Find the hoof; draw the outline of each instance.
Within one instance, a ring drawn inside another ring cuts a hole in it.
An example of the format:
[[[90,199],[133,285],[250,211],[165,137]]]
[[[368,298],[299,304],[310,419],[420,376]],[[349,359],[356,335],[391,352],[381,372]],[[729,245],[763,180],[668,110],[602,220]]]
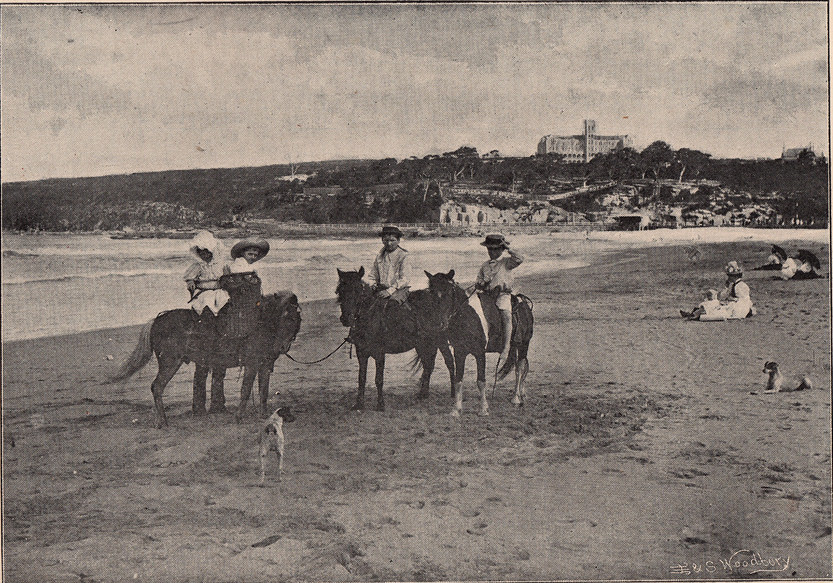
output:
[[[462,414],[462,412],[461,411],[457,409],[453,409],[450,413],[450,416],[454,418],[460,418]]]
[[[428,398],[429,396],[429,392],[427,391],[419,391],[416,396],[418,400],[423,400]]]
[[[218,414],[227,412],[226,406],[222,405],[214,406],[212,405],[208,410],[209,415],[210,414]]]
[[[205,416],[207,413],[205,409],[206,408],[194,408],[196,409],[192,409],[192,414],[195,416]]]
[[[351,408],[352,411],[359,411],[359,412],[364,410],[364,406],[363,403],[355,403]]]
[[[382,412],[385,410],[385,406],[384,403],[378,403],[376,406],[376,411]]]
[[[478,414],[478,416],[484,417],[489,416],[489,412],[486,408],[486,410],[480,410]]]

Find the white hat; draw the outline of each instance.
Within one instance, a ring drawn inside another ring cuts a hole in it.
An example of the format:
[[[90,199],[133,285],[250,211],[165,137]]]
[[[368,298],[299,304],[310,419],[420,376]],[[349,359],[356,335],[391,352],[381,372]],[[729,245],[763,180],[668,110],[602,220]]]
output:
[[[197,255],[197,250],[202,249],[210,251],[216,258],[222,248],[221,243],[211,232],[203,230],[199,232],[192,240],[190,250],[192,254]]]
[[[742,275],[742,269],[740,265],[739,265],[737,261],[730,261],[726,266],[725,271],[727,275]]]

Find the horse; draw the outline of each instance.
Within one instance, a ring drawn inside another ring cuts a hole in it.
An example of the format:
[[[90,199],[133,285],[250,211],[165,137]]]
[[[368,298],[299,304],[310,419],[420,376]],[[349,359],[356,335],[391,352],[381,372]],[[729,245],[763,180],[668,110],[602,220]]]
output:
[[[262,418],[267,416],[266,404],[268,397],[270,376],[279,355],[287,353],[300,328],[301,317],[297,297],[291,292],[262,296],[258,304],[259,318],[251,333],[240,341],[239,351],[232,355],[226,354],[205,355],[190,339],[197,324],[195,312],[189,309],[177,309],[163,312],[144,326],[137,345],[110,381],[126,380],[146,365],[154,353],[158,363],[158,372],[151,386],[158,429],[168,425],[162,397],[165,387],[184,362],[196,361],[193,409],[195,414],[205,413],[205,382],[208,371],[212,370],[211,412],[224,410],[223,380],[226,368],[244,365],[240,402],[235,419],[240,422],[257,375],[259,384],[259,412]]]
[[[341,309],[340,322],[351,329],[349,338],[355,346],[359,367],[357,399],[353,409],[361,411],[364,407],[364,397],[369,357],[375,360],[375,382],[377,390],[377,411],[383,411],[385,406],[383,394],[385,355],[402,353],[415,349],[417,354],[414,363],[423,367],[417,398],[423,399],[429,396],[430,378],[434,368],[437,350],[439,349],[447,366],[452,384],[454,379],[454,361],[446,338],[441,332],[434,299],[428,290],[418,290],[411,292],[406,305],[395,304],[395,300],[389,300],[380,319],[375,319],[374,310],[381,309],[371,286],[361,279],[365,272],[363,266],[357,271],[344,271],[337,269],[339,280],[336,291],[337,299]]]
[[[453,388],[455,400],[452,416],[458,417],[462,414],[463,382],[466,358],[470,354],[475,357],[477,372],[477,386],[480,392],[481,406],[479,414],[485,416],[489,414],[486,392],[486,352],[500,352],[499,348],[490,347],[479,316],[469,302],[471,295],[454,281],[454,269],[446,273],[432,274],[426,271],[429,281],[429,290],[438,299],[442,326],[454,351],[455,367],[456,374]],[[529,367],[527,355],[533,332],[533,318],[531,302],[524,295],[513,296],[513,321],[517,316],[517,323],[513,325],[513,332],[507,360],[496,374],[499,381],[504,378],[515,368],[515,390],[512,402],[517,408],[523,406],[526,395],[524,383]]]

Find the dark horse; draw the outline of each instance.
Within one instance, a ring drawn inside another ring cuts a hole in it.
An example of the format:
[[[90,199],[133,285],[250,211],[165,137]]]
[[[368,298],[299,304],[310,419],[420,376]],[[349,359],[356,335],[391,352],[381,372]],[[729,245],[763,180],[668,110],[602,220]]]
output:
[[[447,337],[454,351],[456,375],[454,381],[455,406],[451,414],[457,418],[462,414],[463,382],[466,357],[470,354],[475,357],[477,369],[477,384],[481,398],[480,415],[488,415],[488,403],[486,397],[486,352],[500,352],[499,348],[494,349],[488,341],[479,316],[470,302],[478,301],[477,297],[472,298],[464,289],[454,282],[454,269],[446,273],[432,274],[425,272],[429,280],[429,291],[438,298],[442,325],[447,331]],[[497,374],[499,379],[504,379],[514,367],[516,374],[515,392],[512,403],[522,407],[526,393],[523,384],[529,368],[527,356],[533,330],[533,317],[531,303],[525,296],[513,296],[513,331],[508,358]]]
[[[194,413],[204,413],[205,397],[205,382],[208,370],[212,370],[212,409],[224,407],[223,380],[226,368],[244,366],[240,403],[236,415],[239,422],[253,387],[254,377],[258,376],[260,394],[259,409],[261,416],[266,416],[270,374],[279,355],[287,353],[300,328],[301,320],[297,297],[290,292],[263,296],[258,303],[259,317],[251,333],[241,340],[233,356],[217,354],[216,358],[207,357],[190,340],[198,321],[192,309],[177,309],[161,313],[144,327],[137,346],[114,377],[113,381],[126,379],[146,365],[154,353],[158,362],[158,372],[151,386],[158,427],[168,425],[162,398],[164,389],[184,362],[194,361],[198,364],[194,379]]]
[[[375,382],[377,390],[377,410],[384,411],[384,399],[383,392],[385,355],[403,353],[416,348],[418,363],[423,367],[417,398],[426,398],[429,393],[430,378],[434,368],[437,349],[441,351],[449,372],[452,383],[454,379],[454,362],[447,340],[440,330],[440,324],[435,300],[428,290],[417,290],[410,293],[407,304],[402,306],[389,299],[382,316],[378,318],[374,311],[381,308],[380,302],[375,297],[370,285],[362,281],[364,270],[362,266],[359,271],[338,271],[339,281],[336,292],[341,309],[340,322],[351,329],[350,337],[355,346],[359,367],[357,402],[353,408],[360,410],[364,408],[364,396],[369,357],[375,360]]]

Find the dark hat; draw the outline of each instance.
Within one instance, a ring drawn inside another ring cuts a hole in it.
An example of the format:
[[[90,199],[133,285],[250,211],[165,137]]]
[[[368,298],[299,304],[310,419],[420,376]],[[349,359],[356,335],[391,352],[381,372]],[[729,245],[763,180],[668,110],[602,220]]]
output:
[[[390,226],[386,225],[387,226],[383,226],[382,230],[379,234],[380,237],[384,237],[386,235],[393,235],[399,238],[403,237],[402,236],[402,232],[398,227],[394,226]]]
[[[480,244],[488,248],[504,248],[508,247],[509,243],[502,234],[491,234],[486,236],[485,240]]]
[[[233,246],[231,250],[231,257],[235,259],[242,256],[246,249],[251,248],[258,248],[261,252],[261,258],[269,252],[270,248],[269,242],[263,239],[247,238],[240,241]]]

